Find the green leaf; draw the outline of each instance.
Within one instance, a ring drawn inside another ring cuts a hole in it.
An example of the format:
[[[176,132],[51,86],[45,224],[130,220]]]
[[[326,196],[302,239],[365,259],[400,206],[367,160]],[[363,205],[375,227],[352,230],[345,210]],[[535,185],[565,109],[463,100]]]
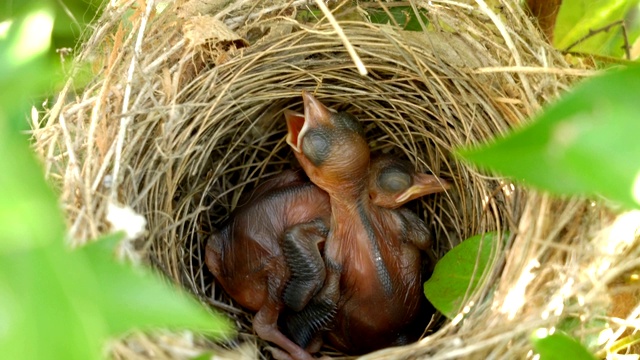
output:
[[[554,32],[554,45],[559,49],[564,49],[579,39],[589,34],[590,30],[601,28],[619,20],[623,20],[630,9],[638,4],[638,0],[564,0],[559,11]],[[616,26],[606,32],[598,33],[576,46],[571,50],[604,55],[622,55],[622,49],[610,49],[606,44],[612,42],[614,38],[621,38],[621,26]]]
[[[46,50],[48,38],[52,24],[51,11],[46,7],[35,8],[33,13],[14,19],[7,31],[5,38],[0,38],[0,83],[11,84],[0,88],[0,160],[0,253],[32,247],[45,245],[53,239],[62,239],[64,231],[64,223],[54,195],[43,179],[39,165],[29,148],[27,137],[18,132],[27,128],[26,116],[29,105],[26,95],[38,90],[42,87],[44,75],[49,69],[43,55]],[[23,43],[28,42],[28,46]]]
[[[113,249],[122,234],[108,235],[104,241],[73,251],[64,247],[65,225],[55,195],[47,185],[35,156],[31,153],[26,136],[19,132],[26,127],[25,115],[29,105],[29,98],[41,90],[48,79],[50,67],[42,53],[48,46],[40,46],[36,40],[49,39],[51,24],[47,6],[29,4],[29,11],[15,18],[5,37],[0,36],[0,82],[11,85],[0,88],[0,200],[0,354],[3,359],[102,359],[104,342],[108,336],[117,335],[135,328],[144,329],[155,327],[190,328],[205,331],[218,336],[231,327],[227,322],[212,314],[194,299],[148,270],[114,262]],[[37,24],[45,27],[31,27],[34,12]]]
[[[595,357],[580,343],[571,337],[559,331],[549,334],[546,329],[539,329],[531,335],[530,340],[534,349],[540,356],[540,360],[563,360],[567,359],[584,360],[595,360]]]
[[[135,268],[129,265],[114,263],[112,256],[111,246],[101,244],[102,240],[78,250],[84,254],[91,265],[100,296],[95,299],[100,302],[105,320],[109,327],[111,334],[120,334],[133,328],[142,329],[149,329],[155,327],[189,328],[194,330],[207,331],[213,336],[219,337],[230,332],[232,328],[229,322],[219,315],[214,315],[209,312],[193,298],[144,268]],[[109,237],[108,241],[113,242],[115,237]]]
[[[6,129],[23,131],[28,129],[28,124],[25,120],[30,104],[31,97],[43,91],[50,80],[51,74],[55,73],[52,65],[46,55],[50,44],[51,32],[53,25],[53,10],[45,0],[42,4],[27,4],[24,12],[12,19],[4,22],[3,34],[0,34],[0,65],[0,83],[5,85],[0,88],[0,103],[2,111],[2,126],[10,126]]]
[[[439,260],[430,279],[424,283],[424,293],[433,306],[450,319],[456,316],[464,304],[462,303],[466,295],[470,295],[481,284],[483,273],[490,263],[492,251],[500,237],[495,233],[485,233],[467,239],[446,253],[443,258]],[[503,238],[509,235],[504,233]]]
[[[99,242],[74,251],[64,249],[58,241],[47,246],[0,255],[0,352],[5,358],[34,359],[48,358],[61,359],[101,359],[103,344],[108,336],[118,335],[133,329],[147,330],[153,327],[188,328],[207,332],[213,336],[220,337],[231,329],[228,321],[209,312],[194,299],[147,270],[114,262],[109,244]],[[110,236],[112,244],[118,236]]]
[[[0,332],[0,352],[6,359],[100,359],[102,343],[108,333],[107,323],[101,315],[99,304],[95,300],[99,298],[98,285],[87,270],[88,264],[75,253],[67,251],[59,244],[51,244],[47,246],[0,255],[0,287],[2,291],[0,303],[0,313],[8,313],[9,317],[2,320],[11,330],[4,334]]]
[[[307,9],[302,9],[296,13],[296,20],[303,22],[306,22],[317,21],[323,17],[324,16],[321,10],[316,9],[312,9],[308,7]]]
[[[607,327],[606,317],[606,313],[602,313],[600,317],[591,317],[586,320],[582,320],[579,316],[568,316],[561,320],[556,326],[557,329],[565,333],[572,333],[581,332],[585,334],[582,341],[585,346],[592,349],[597,347],[600,335],[598,329],[603,329]]]
[[[381,24],[394,24],[394,20],[403,30],[412,31],[422,31],[422,27],[420,23],[420,18],[426,26],[430,24],[424,10],[419,10],[419,18],[416,14],[411,6],[395,6],[387,8],[392,16],[391,18],[388,13],[382,10],[377,10],[377,9],[368,11],[369,19],[372,23]]]
[[[640,66],[634,65],[623,70],[613,71],[587,80],[550,107],[531,124],[492,144],[473,149],[459,150],[458,155],[475,164],[521,180],[530,185],[562,195],[580,194],[585,195],[601,195],[630,208],[637,208],[640,203],[640,142],[638,138],[640,123],[637,118],[639,105],[637,95],[640,91]]]
[[[2,118],[2,110],[0,110],[0,160],[0,193],[0,253],[37,246],[42,246],[55,239],[63,239],[64,225],[63,218],[54,195],[45,182],[38,164],[28,146],[27,139],[16,133],[12,134],[5,129],[7,121]]]
[[[196,356],[190,358],[190,360],[209,360],[213,358],[215,358],[215,353],[211,352],[203,352],[203,353]]]

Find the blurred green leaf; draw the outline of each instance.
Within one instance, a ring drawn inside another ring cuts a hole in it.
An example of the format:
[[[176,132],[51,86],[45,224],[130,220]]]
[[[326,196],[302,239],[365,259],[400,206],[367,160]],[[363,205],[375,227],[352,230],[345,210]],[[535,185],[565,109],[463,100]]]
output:
[[[63,238],[64,230],[63,218],[54,195],[45,182],[38,164],[30,150],[27,141],[20,135],[7,130],[7,119],[2,116],[4,111],[0,109],[0,160],[0,193],[0,253],[44,245],[53,241],[58,241]]]
[[[531,124],[492,144],[475,149],[459,150],[459,155],[479,166],[492,169],[502,174],[520,179],[533,186],[563,195],[572,194],[602,195],[629,208],[637,208],[640,203],[640,142],[638,136],[640,129],[638,118],[638,94],[640,90],[640,66],[635,65],[622,70],[614,71],[586,80],[545,111]]]
[[[395,6],[387,8],[392,17],[385,11],[376,9],[368,11],[370,22],[378,24],[394,24],[393,18],[398,25],[404,30],[413,31],[422,31],[419,19],[421,19],[426,26],[429,22],[424,10],[419,10],[419,18],[414,11],[411,6]]]
[[[219,316],[210,313],[194,299],[145,269],[117,263],[113,259],[111,248],[120,235],[111,235],[107,244],[101,241],[74,251],[64,249],[61,243],[55,242],[43,247],[0,255],[0,314],[3,320],[0,324],[0,352],[5,358],[26,359],[101,359],[103,343],[109,336],[118,335],[133,329],[147,330],[153,327],[188,328],[205,332],[213,336],[220,337],[231,329],[229,323]]]
[[[98,285],[87,265],[79,255],[65,250],[61,245],[53,243],[47,246],[0,255],[0,287],[6,287],[1,296],[5,297],[13,304],[7,326],[12,330],[0,336],[0,352],[4,358],[11,359],[100,359],[102,343],[108,333],[107,325],[100,311]]]
[[[487,233],[474,236],[464,241],[449,251],[437,263],[431,278],[424,283],[424,293],[431,304],[439,311],[450,319],[456,316],[462,307],[465,296],[471,294],[481,282],[484,271],[490,263],[492,250],[499,238],[496,233]],[[509,236],[505,233],[503,237]]]
[[[52,42],[54,49],[64,47],[74,47],[77,41],[86,27],[94,18],[100,14],[101,10],[100,5],[105,1],[99,0],[65,0],[54,2],[55,6],[55,10],[56,20],[54,24]]]
[[[66,0],[62,1],[48,0],[10,0],[3,2],[3,7],[0,7],[0,22],[9,19],[22,18],[25,14],[32,13],[34,8],[46,6],[50,9],[55,18],[53,26],[53,32],[48,34],[52,44],[52,53],[55,53],[55,49],[65,47],[75,47],[77,41],[88,24],[101,13],[103,0]]]
[[[531,335],[530,340],[534,349],[540,356],[540,360],[564,360],[568,359],[577,360],[595,360],[595,358],[584,346],[574,339],[567,335],[559,331],[557,331],[550,335],[546,329],[539,329]]]
[[[209,332],[212,336],[219,336],[231,327],[226,321],[208,311],[194,299],[148,270],[114,262],[113,251],[122,234],[110,235],[94,244],[72,251],[64,247],[65,225],[55,195],[47,185],[37,160],[29,147],[27,136],[19,131],[28,127],[25,118],[32,96],[37,96],[51,77],[51,66],[46,55],[52,23],[52,12],[48,6],[25,2],[0,41],[0,80],[3,85],[0,89],[0,195],[0,354],[6,359],[102,359],[104,342],[109,337],[134,329],[148,329],[155,327],[190,328]]]
[[[49,69],[44,56],[48,48],[48,38],[52,25],[52,13],[48,7],[34,8],[33,14],[14,19],[7,31],[6,36],[0,40],[0,83],[11,85],[0,87],[0,160],[0,237],[0,253],[20,249],[44,245],[54,240],[63,239],[64,223],[54,195],[49,189],[42,176],[38,162],[30,151],[26,136],[18,132],[28,127],[25,118],[29,104],[27,95],[39,90],[43,83],[40,78],[44,77]],[[30,46],[24,46],[24,42],[31,43]]]
[[[617,21],[622,20],[632,7],[638,4],[639,0],[564,0],[557,17],[554,33],[554,45],[559,49],[565,49],[573,43],[587,35],[593,30],[604,27]],[[572,49],[573,51],[612,56],[619,56],[623,54],[622,49],[612,47],[608,44],[620,43],[613,39],[621,39],[621,26],[616,26],[605,32],[599,33],[587,39]]]
[[[209,313],[195,299],[178,290],[174,286],[143,268],[135,268],[126,264],[116,264],[112,258],[111,244],[103,245],[104,240],[100,240],[77,251],[84,253],[90,264],[96,280],[100,296],[95,300],[100,302],[105,320],[109,327],[111,334],[120,334],[133,328],[142,329],[149,329],[153,327],[177,327],[210,332],[214,336],[220,336],[231,331],[231,325],[223,318]],[[117,238],[110,236],[106,240],[112,244]]]
[[[212,352],[205,352],[203,353],[198,355],[194,357],[191,357],[190,360],[209,360],[213,358],[214,358],[215,354]]]
[[[9,22],[6,37],[2,43],[0,50],[1,57],[0,58],[5,66],[3,69],[4,74],[23,65],[28,63],[35,58],[44,54],[48,51],[50,44],[50,35],[54,20],[54,15],[52,9],[48,7],[39,7],[21,17]]]
[[[324,16],[321,10],[320,10],[308,8],[306,9],[302,9],[296,13],[296,19],[297,21],[306,22],[314,22],[320,19]]]
[[[600,335],[598,329],[605,329],[607,325],[606,319],[606,314],[602,312],[601,317],[591,317],[585,321],[581,320],[581,318],[577,316],[569,316],[563,319],[557,324],[556,328],[561,331],[568,334],[573,333],[584,333],[583,342],[587,348],[593,349],[597,347]]]
[[[45,27],[42,21],[36,22],[34,27],[25,33],[29,36],[28,41],[18,41],[18,36],[10,35],[20,47],[25,48],[25,44],[44,44],[43,40],[52,46],[45,47],[46,55],[38,57],[29,62],[24,62],[21,71],[5,66],[0,69],[0,81],[3,85],[0,89],[0,97],[8,103],[14,104],[18,101],[31,100],[38,108],[47,95],[57,91],[61,83],[67,79],[66,71],[70,71],[73,51],[85,28],[101,11],[102,0],[66,0],[62,1],[46,0],[11,0],[0,8],[0,22],[12,23],[14,32],[17,28],[16,23],[23,23],[26,18],[44,9],[51,18],[52,22]],[[0,63],[4,65],[17,59],[7,48],[9,42],[2,40],[2,24],[0,24]],[[85,76],[77,76],[74,80],[75,87],[83,87],[89,79]],[[20,121],[20,130],[28,130],[29,128],[24,121]],[[10,109],[15,112],[26,111],[22,107],[14,106]],[[63,61],[66,61],[67,69],[62,69]],[[50,32],[49,25],[53,26]]]
[[[48,76],[53,68],[47,60],[46,53],[49,49],[51,31],[53,24],[53,9],[43,1],[43,5],[26,7],[32,11],[23,13],[10,20],[4,21],[5,27],[3,33],[0,37],[0,82],[4,86],[0,86],[0,117],[3,121],[0,131],[22,131],[30,128],[24,120],[30,106],[30,97],[42,90],[48,81]]]

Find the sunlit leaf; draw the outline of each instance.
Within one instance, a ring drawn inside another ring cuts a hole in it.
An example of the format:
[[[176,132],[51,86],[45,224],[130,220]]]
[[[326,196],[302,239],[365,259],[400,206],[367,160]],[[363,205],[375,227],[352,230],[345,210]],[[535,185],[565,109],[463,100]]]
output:
[[[560,9],[556,22],[554,37],[554,45],[560,49],[564,49],[576,41],[589,34],[591,30],[595,30],[606,26],[623,19],[632,7],[638,4],[638,0],[564,0]],[[610,48],[608,44],[616,37],[621,38],[621,26],[614,26],[609,31],[598,33],[582,42],[571,50],[604,55],[621,55],[623,50]]]
[[[48,38],[38,32],[50,33],[52,23],[47,21],[47,7],[37,9],[34,16],[26,15],[13,21],[7,32],[6,37],[0,40],[0,83],[11,84],[0,88],[0,225],[0,253],[12,250],[44,245],[55,239],[62,239],[64,231],[62,216],[54,195],[45,183],[38,163],[29,149],[28,138],[18,132],[27,128],[26,116],[30,103],[26,95],[41,88],[43,82],[41,78],[49,70],[44,59]],[[23,46],[22,42],[33,42],[32,46]],[[45,27],[41,29],[37,28],[38,24]]]
[[[7,37],[1,52],[3,63],[9,70],[17,68],[23,64],[27,63],[35,58],[44,54],[48,51],[50,44],[50,36],[53,25],[53,11],[47,7],[39,7],[28,13],[23,17],[10,22],[9,28],[7,30]]]
[[[530,340],[534,349],[539,355],[541,360],[564,360],[568,359],[577,360],[595,360],[595,358],[584,346],[574,339],[567,335],[559,331],[551,334],[545,329],[539,329],[531,335]]]
[[[460,311],[465,295],[471,294],[481,283],[483,274],[491,260],[491,255],[500,245],[495,243],[500,239],[496,233],[486,233],[469,238],[458,245],[445,254],[443,258],[439,260],[430,279],[424,283],[424,292],[426,297],[436,309],[451,319]]]
[[[14,117],[21,111],[26,112],[30,105],[28,96],[43,89],[47,82],[51,65],[47,60],[46,54],[50,44],[51,30],[53,26],[53,9],[45,1],[41,4],[28,7],[29,11],[4,22],[6,26],[4,36],[0,36],[0,85],[0,104],[6,118],[2,120],[10,120],[10,125],[15,128]],[[27,127],[19,127],[21,131]]]
[[[490,144],[479,148],[459,151],[459,155],[481,167],[488,168],[507,176],[511,176],[533,186],[559,194],[574,194],[601,195],[630,208],[637,208],[640,204],[640,142],[638,136],[640,129],[638,118],[638,94],[640,90],[640,66],[633,66],[623,70],[615,71],[587,80],[541,114],[532,124]]]

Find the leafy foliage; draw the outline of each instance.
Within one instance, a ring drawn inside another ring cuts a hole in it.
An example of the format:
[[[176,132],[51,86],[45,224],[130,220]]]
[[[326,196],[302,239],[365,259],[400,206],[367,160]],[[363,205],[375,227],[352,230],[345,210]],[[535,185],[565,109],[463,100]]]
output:
[[[456,316],[463,304],[462,302],[467,294],[471,294],[481,283],[483,275],[491,261],[492,249],[495,249],[499,236],[495,233],[486,233],[469,238],[452,249],[439,260],[430,279],[424,283],[424,293],[433,306],[450,319]]]
[[[541,114],[532,123],[493,143],[475,148],[457,151],[461,157],[481,167],[493,170],[532,186],[560,195],[579,195],[602,196],[628,208],[638,208],[640,204],[640,143],[636,138],[640,130],[640,125],[637,121],[637,94],[640,90],[640,66],[634,65],[627,68],[610,71],[603,75],[586,80]],[[537,332],[531,336],[532,344],[542,359],[590,359],[594,358],[578,341],[559,331],[551,335],[545,332]],[[570,328],[569,323],[563,325]]]
[[[626,20],[631,44],[638,36],[638,22],[628,15],[633,7],[638,5],[639,0],[564,0],[557,18],[554,35],[554,45],[559,49],[565,49],[573,43],[589,34],[591,30],[602,28],[617,21]],[[615,26],[608,31],[599,33],[583,41],[572,50],[588,53],[621,57],[623,53],[622,44],[622,32],[620,26]]]
[[[640,125],[637,121],[637,94],[640,90],[640,66],[632,65],[627,68],[614,70],[585,81],[548,108],[528,125],[490,144],[458,151],[458,155],[480,167],[495,171],[528,185],[560,195],[577,195],[602,196],[627,208],[638,208],[640,204],[640,143],[636,138],[640,130]],[[623,18],[638,1],[604,1],[588,2],[572,0],[563,2],[556,29],[556,46],[563,49],[594,29]],[[532,334],[530,341],[541,359],[594,359],[593,355],[579,342],[559,330],[552,334],[543,329]],[[620,44],[620,37],[613,31],[596,36],[581,45],[579,51],[619,56],[621,52],[610,44]],[[455,305],[455,299],[449,299],[447,304],[435,306],[451,317],[451,304]],[[571,330],[576,326],[569,318],[557,326]],[[595,322],[586,325],[596,327],[602,325]],[[632,29],[633,37],[637,36],[636,30]],[[588,338],[589,343],[593,343],[594,338]]]
[[[595,357],[582,346],[579,342],[567,335],[559,331],[557,331],[551,334],[545,329],[540,329],[530,336],[530,340],[535,350],[540,356],[540,360],[562,360],[566,359],[585,360],[595,360]]]
[[[55,195],[46,183],[36,158],[30,151],[27,137],[19,132],[27,127],[25,119],[31,96],[38,94],[47,84],[48,75],[53,69],[46,54],[49,48],[54,12],[48,2],[23,7],[23,12],[16,13],[4,36],[0,36],[0,79],[4,85],[0,91],[0,165],[0,319],[0,352],[4,358],[19,359],[57,358],[62,359],[101,359],[103,344],[107,337],[121,334],[132,329],[149,329],[153,327],[187,327],[220,336],[231,328],[220,316],[213,315],[192,298],[177,290],[147,270],[116,262],[113,258],[113,247],[122,236],[113,235],[94,244],[72,251],[64,245],[65,225]]]
[[[7,31],[5,39],[0,41],[0,83],[10,85],[0,87],[0,156],[3,160],[0,165],[0,226],[3,241],[0,242],[0,251],[22,249],[49,244],[54,239],[61,239],[64,231],[64,224],[53,194],[45,185],[38,165],[30,151],[25,137],[18,133],[28,127],[24,119],[29,105],[25,97],[42,87],[44,82],[37,76],[50,71],[51,67],[40,55],[48,48],[50,39],[45,33],[52,31],[53,13],[51,7],[43,6],[14,19],[12,25]],[[40,31],[40,27],[44,27],[45,36]],[[24,47],[24,41],[28,41],[30,46]]]
[[[492,169],[505,175],[511,176],[528,184],[561,195],[581,194],[594,196],[601,195],[628,208],[637,208],[640,204],[640,141],[636,138],[640,131],[640,124],[637,120],[638,99],[636,94],[640,93],[640,66],[636,65],[587,80],[550,107],[529,125],[489,145],[458,151],[461,156],[479,166]]]

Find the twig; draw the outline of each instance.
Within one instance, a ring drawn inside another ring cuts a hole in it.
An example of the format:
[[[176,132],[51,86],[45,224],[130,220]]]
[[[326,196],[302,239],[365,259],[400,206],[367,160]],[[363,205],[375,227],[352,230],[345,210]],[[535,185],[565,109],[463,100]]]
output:
[[[624,43],[623,48],[625,51],[626,58],[629,60],[631,59],[630,48],[627,35],[626,28],[624,20],[619,20],[600,28],[594,29],[589,29],[588,33],[584,36],[580,38],[573,43],[568,46],[563,52],[568,52],[574,47],[588,39],[600,33],[607,32],[616,25],[620,25],[622,29]]]
[[[510,51],[514,61],[518,67],[522,67],[522,60],[520,54],[507,29],[501,20],[489,7],[484,0],[475,0],[481,10],[490,18],[500,33]],[[535,108],[539,107],[528,80],[521,72],[518,76],[522,82],[522,87],[527,95],[527,100],[534,103],[532,104]]]
[[[144,16],[141,20],[139,30],[134,49],[134,53],[131,60],[127,74],[127,80],[123,99],[122,114],[128,113],[129,101],[132,91],[133,77],[136,66],[136,62],[140,59],[142,44],[147,23],[155,4],[155,1],[148,1]],[[122,152],[126,135],[126,131],[134,116],[132,115],[122,117],[120,124],[115,152],[114,168],[112,174],[113,184],[110,195],[111,201],[115,201],[117,196],[118,190],[120,163],[122,159]]]
[[[626,26],[624,21],[622,21],[621,27],[623,35],[623,39],[624,43],[623,48],[625,51],[625,53],[627,60],[631,60],[630,47],[626,30]]]
[[[354,62],[360,74],[364,76],[368,74],[367,70],[364,64],[356,52],[355,49],[346,36],[344,32],[333,15],[327,7],[322,0],[315,0],[317,5],[327,18],[335,30],[342,41],[350,56]]]
[[[478,68],[473,71],[477,74],[490,73],[501,73],[505,72],[522,73],[549,74],[580,76],[590,76],[596,73],[596,71],[588,70],[565,68],[549,68],[543,67],[521,66],[501,66],[497,67],[488,67]]]
[[[231,5],[226,7],[221,11],[217,13],[214,17],[214,19],[219,20],[220,20],[225,16],[233,11],[234,11],[241,8],[244,4],[248,2],[248,0],[238,0],[240,1],[236,1]]]
[[[366,3],[364,2],[357,5],[361,7],[362,8],[382,8],[403,7],[412,6],[410,5],[414,2],[410,1],[400,1],[385,3],[380,2],[382,1],[378,1],[376,2]]]
[[[360,4],[360,6],[365,5],[370,5],[367,7],[372,7],[372,5],[376,5],[382,9],[393,23],[395,27],[400,28],[400,27],[394,16],[393,16],[386,5],[379,0],[378,1],[378,3],[368,3]]]
[[[65,116],[61,113],[58,117],[69,159],[67,171],[70,171],[73,175],[75,181],[81,184],[82,178],[78,158],[75,153],[71,134],[67,128]],[[90,204],[91,194],[85,186],[79,186],[78,192],[80,192],[86,207]],[[91,231],[91,235],[97,235],[97,230],[93,223],[90,223]]]
[[[603,358],[607,357],[607,353],[611,354],[615,354],[622,350],[629,348],[634,345],[640,343],[640,333],[635,333],[630,335],[616,341],[609,347],[605,349],[601,350],[595,354],[597,358]]]
[[[280,4],[264,8],[259,11],[252,12],[245,15],[238,16],[227,18],[223,22],[232,30],[236,30],[240,25],[246,21],[251,20],[262,17],[266,14],[276,11],[280,11],[285,8]],[[291,3],[285,6],[296,7],[306,4],[309,0],[296,0]]]
[[[577,57],[587,58],[591,58],[600,61],[610,64],[631,65],[636,63],[635,61],[619,58],[617,58],[610,56],[574,51],[564,52],[563,50],[563,54],[568,54],[573,55]]]

